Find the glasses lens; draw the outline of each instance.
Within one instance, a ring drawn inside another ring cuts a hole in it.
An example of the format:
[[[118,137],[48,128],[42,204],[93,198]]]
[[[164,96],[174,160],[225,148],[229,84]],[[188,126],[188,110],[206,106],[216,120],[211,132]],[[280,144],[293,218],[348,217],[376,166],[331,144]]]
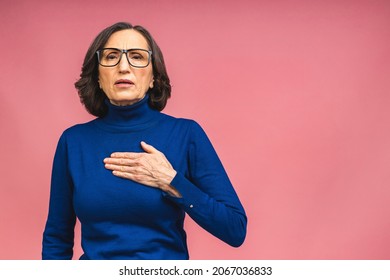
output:
[[[112,66],[116,65],[119,61],[121,56],[121,51],[114,49],[103,49],[103,50],[99,52],[99,61],[101,65],[106,66]]]
[[[145,50],[129,50],[127,54],[128,58],[129,61],[132,66],[139,67],[146,67],[149,63],[149,52]]]
[[[128,50],[126,54],[127,54],[128,61],[132,66],[137,67],[147,67],[150,61],[150,54],[147,50],[137,49],[131,49],[129,50]],[[114,66],[118,64],[121,59],[121,57],[123,53],[121,50],[115,49],[111,49],[107,48],[102,50],[98,52],[99,62],[102,66]]]

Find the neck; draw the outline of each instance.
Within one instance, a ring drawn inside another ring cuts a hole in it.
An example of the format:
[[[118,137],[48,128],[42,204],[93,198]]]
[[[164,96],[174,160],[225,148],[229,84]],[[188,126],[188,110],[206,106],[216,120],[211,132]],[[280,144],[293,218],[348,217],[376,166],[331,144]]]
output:
[[[124,127],[130,127],[147,125],[152,122],[159,113],[159,111],[152,109],[149,105],[149,95],[146,95],[143,99],[130,105],[123,105],[119,106],[111,103],[107,98],[105,102],[108,108],[108,112],[102,119],[105,123],[111,126]]]
[[[128,101],[120,101],[118,102],[113,100],[109,100],[110,103],[116,106],[129,106],[134,104],[137,103],[142,100],[145,96],[142,98],[140,98],[136,100]]]

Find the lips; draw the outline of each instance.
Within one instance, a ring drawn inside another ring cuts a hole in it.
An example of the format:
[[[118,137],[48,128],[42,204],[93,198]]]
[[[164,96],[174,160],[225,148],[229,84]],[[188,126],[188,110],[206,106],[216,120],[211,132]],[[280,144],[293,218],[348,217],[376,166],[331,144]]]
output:
[[[115,85],[125,85],[123,86],[127,85],[131,85],[135,84],[130,80],[126,79],[120,79],[121,80],[117,80],[115,83]]]

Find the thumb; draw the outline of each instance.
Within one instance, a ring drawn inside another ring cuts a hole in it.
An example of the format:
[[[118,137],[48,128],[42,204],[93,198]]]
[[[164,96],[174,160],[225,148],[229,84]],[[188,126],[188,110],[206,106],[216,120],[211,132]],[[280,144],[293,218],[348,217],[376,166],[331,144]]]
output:
[[[145,152],[150,153],[155,153],[159,152],[158,150],[151,145],[150,145],[143,141],[141,141],[141,146]]]

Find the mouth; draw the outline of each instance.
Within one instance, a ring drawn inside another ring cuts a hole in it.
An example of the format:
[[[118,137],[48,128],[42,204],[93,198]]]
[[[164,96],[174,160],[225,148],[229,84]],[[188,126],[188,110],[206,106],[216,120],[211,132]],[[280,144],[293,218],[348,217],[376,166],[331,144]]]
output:
[[[115,85],[122,87],[126,87],[134,85],[134,84],[131,80],[125,79],[119,79],[121,80],[117,80],[115,83]]]

